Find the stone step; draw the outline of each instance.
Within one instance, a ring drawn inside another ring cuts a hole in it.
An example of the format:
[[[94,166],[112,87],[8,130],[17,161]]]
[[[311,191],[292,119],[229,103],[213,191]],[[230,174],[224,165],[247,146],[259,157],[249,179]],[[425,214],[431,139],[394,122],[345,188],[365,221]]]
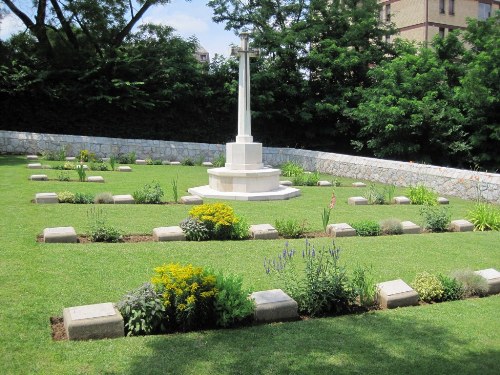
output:
[[[122,316],[116,307],[111,302],[98,304],[88,305],[65,308],[63,311],[64,326],[69,340],[84,340],[97,339],[116,338],[124,336],[124,321]]]
[[[269,224],[259,224],[255,225],[251,225],[249,230],[250,234],[253,239],[276,239],[279,237],[278,232],[274,227]]]
[[[270,290],[255,292],[250,295],[250,298],[255,301],[255,307],[254,318],[256,322],[266,322],[264,323],[295,320],[299,318],[297,302],[294,300],[280,289],[273,289],[275,290]]]
[[[402,280],[398,279],[396,280],[388,281],[377,284],[377,301],[382,308],[391,308],[415,305],[418,304],[419,297],[418,293]]]

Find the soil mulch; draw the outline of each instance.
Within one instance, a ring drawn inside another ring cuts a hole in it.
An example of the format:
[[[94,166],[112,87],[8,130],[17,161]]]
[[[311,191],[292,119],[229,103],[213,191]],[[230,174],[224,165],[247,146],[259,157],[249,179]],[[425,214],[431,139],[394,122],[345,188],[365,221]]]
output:
[[[52,339],[55,341],[63,341],[68,339],[65,330],[63,317],[50,317],[50,321],[52,333]]]

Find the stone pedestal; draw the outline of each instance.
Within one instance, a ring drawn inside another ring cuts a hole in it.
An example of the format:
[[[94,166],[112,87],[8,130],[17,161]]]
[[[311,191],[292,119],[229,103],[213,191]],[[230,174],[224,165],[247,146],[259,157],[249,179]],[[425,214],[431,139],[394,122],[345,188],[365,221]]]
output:
[[[263,168],[262,157],[262,144],[253,142],[251,143],[240,143],[234,142],[226,144],[226,162],[225,167],[230,170],[258,170]]]

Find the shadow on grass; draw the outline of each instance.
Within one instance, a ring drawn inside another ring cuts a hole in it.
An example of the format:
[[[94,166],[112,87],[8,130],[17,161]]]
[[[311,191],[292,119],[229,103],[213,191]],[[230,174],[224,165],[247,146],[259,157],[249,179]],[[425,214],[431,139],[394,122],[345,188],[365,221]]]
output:
[[[26,159],[26,156],[12,155],[0,155],[0,166],[9,166],[26,165],[26,166],[30,163],[42,163],[43,165],[43,160],[35,160],[31,161]]]
[[[435,325],[427,314],[428,320],[395,314],[381,312],[327,319],[317,319],[284,324],[275,324],[251,327],[237,330],[224,330],[152,337],[147,341],[148,354],[135,357],[128,373],[135,374],[320,374],[490,374],[497,373],[500,354],[498,350],[479,351],[470,350],[471,343],[445,327]]]

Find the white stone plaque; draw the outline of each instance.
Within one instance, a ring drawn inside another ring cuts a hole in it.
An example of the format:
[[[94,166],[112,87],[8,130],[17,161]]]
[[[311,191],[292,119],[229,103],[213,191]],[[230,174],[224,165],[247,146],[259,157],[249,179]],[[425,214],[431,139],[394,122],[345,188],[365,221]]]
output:
[[[102,317],[111,316],[116,315],[116,313],[112,303],[104,303],[98,304],[81,306],[73,307],[69,308],[70,315],[72,320],[81,320]]]

